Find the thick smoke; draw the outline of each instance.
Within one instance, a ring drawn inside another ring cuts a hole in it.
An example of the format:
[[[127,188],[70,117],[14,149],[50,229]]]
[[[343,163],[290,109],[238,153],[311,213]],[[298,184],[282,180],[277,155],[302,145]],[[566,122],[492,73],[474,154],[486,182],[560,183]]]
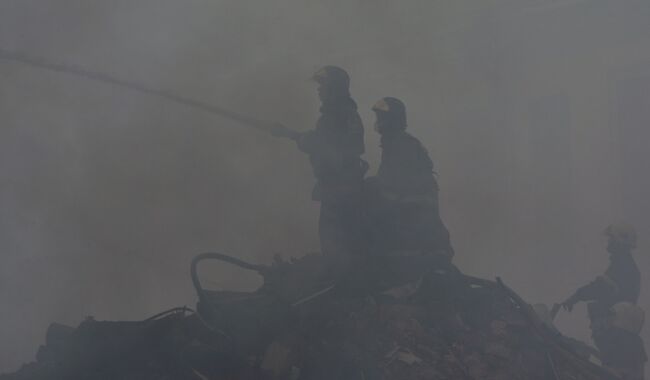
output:
[[[498,275],[532,302],[557,302],[604,269],[607,259],[599,232],[609,223],[623,218],[635,224],[641,237],[638,262],[649,284],[647,242],[650,235],[650,180],[647,176],[650,110],[649,4],[639,1],[458,0],[441,2],[415,0],[253,1],[92,0],[82,1],[7,0],[0,2],[0,46],[83,66],[305,130],[313,125],[319,107],[313,85],[306,79],[323,64],[337,64],[350,70],[352,87],[366,125],[367,159],[375,170],[378,162],[378,140],[372,128],[371,103],[383,96],[399,96],[408,106],[410,130],[430,149],[440,177],[443,215],[452,233],[459,267],[466,272],[490,278]],[[306,159],[292,144],[167,101],[72,77],[0,61],[0,201],[3,211],[0,217],[0,371],[7,371],[32,358],[49,322],[56,321],[76,325],[87,314],[100,319],[136,319],[195,300],[187,273],[190,257],[206,250],[224,251],[252,261],[268,262],[276,251],[294,257],[317,249],[317,206],[309,200],[313,179]],[[213,267],[204,273],[212,287],[249,288],[259,279],[229,268]],[[558,324],[565,332],[588,340],[587,320],[582,309],[570,316],[561,313]]]

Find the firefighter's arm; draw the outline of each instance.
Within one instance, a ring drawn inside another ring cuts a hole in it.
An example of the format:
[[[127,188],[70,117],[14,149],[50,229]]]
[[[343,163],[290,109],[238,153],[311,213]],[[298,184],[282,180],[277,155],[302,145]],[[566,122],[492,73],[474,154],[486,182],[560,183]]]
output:
[[[617,292],[618,288],[615,282],[610,279],[607,275],[598,276],[595,280],[580,288],[570,297],[561,304],[567,311],[571,311],[576,303],[583,301],[592,301],[597,300]]]
[[[322,148],[323,143],[320,138],[316,131],[310,131],[302,133],[298,136],[295,140],[299,149],[303,152],[309,154],[313,154],[317,151]]]
[[[326,141],[318,131],[309,131],[301,133],[295,140],[299,149],[300,150],[308,155],[316,157],[319,161],[327,162],[331,165],[340,165],[346,157],[344,152],[338,147]]]

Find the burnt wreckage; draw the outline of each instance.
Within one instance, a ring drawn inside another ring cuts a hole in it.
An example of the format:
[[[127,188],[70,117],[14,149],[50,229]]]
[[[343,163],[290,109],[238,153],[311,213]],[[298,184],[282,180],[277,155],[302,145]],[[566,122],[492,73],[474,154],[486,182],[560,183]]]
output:
[[[48,329],[45,344],[39,348],[36,361],[25,365],[17,372],[0,376],[0,380],[44,379],[386,379],[617,379],[614,375],[589,360],[590,350],[563,336],[542,320],[534,310],[500,280],[490,281],[464,275],[452,266],[428,271],[418,283],[390,284],[378,280],[400,265],[389,257],[358,264],[335,282],[328,282],[328,257],[315,254],[288,261],[277,259],[271,266],[253,265],[226,255],[207,253],[196,257],[192,263],[191,275],[199,300],[195,311],[185,307],[175,308],[142,321],[122,322],[85,320],[76,328],[53,324]],[[258,273],[264,277],[265,283],[254,292],[214,291],[203,289],[196,268],[205,260],[221,260]]]

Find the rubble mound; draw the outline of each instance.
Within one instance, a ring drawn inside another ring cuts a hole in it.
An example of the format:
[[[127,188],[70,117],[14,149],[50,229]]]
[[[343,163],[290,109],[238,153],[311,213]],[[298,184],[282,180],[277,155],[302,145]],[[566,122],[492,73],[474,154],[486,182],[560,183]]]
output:
[[[209,380],[243,379],[350,380],[525,379],[586,380],[617,379],[612,374],[592,362],[557,332],[545,325],[522,299],[500,281],[488,281],[463,275],[452,269],[429,271],[417,281],[373,292],[355,291],[337,286],[324,288],[317,296],[288,301],[272,295],[267,286],[253,293],[212,294],[217,300],[211,300],[207,293],[199,293],[198,313],[186,308],[173,309],[144,321],[132,322],[104,322],[88,319],[75,329],[55,324],[48,330],[45,345],[40,348],[35,362],[25,365],[15,373],[0,376],[0,380],[48,380],[52,379],[117,380],[168,380],[175,379]],[[210,312],[206,304],[220,304]]]

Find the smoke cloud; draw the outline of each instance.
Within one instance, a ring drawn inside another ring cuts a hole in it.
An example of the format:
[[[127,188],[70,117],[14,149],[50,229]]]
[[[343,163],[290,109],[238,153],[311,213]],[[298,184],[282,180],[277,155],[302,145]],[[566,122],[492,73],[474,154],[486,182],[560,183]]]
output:
[[[319,111],[314,85],[307,80],[318,67],[332,63],[347,68],[366,128],[367,159],[376,171],[380,151],[369,106],[384,95],[401,98],[407,105],[410,131],[428,147],[440,178],[442,215],[451,231],[459,268],[468,273],[489,278],[500,276],[530,302],[556,303],[604,270],[608,259],[599,232],[612,221],[626,220],[636,225],[640,238],[637,260],[645,280],[641,304],[648,310],[650,211],[650,181],[645,167],[650,158],[650,65],[650,4],[639,1],[460,0],[440,2],[413,0],[250,1],[94,0],[7,0],[0,2],[0,46],[101,71],[304,130],[312,127]],[[196,302],[188,276],[189,260],[200,252],[218,250],[255,262],[269,262],[275,252],[296,257],[318,249],[317,223],[318,206],[309,199],[313,180],[307,159],[290,143],[168,101],[66,75],[0,61],[0,309],[0,371],[9,371],[32,359],[50,321],[76,325],[89,314],[98,319],[141,319],[169,307]],[[214,266],[204,272],[208,285],[217,288],[252,288],[259,279],[231,268]],[[560,314],[557,325],[567,334],[589,340],[588,324],[583,308],[570,315]]]

